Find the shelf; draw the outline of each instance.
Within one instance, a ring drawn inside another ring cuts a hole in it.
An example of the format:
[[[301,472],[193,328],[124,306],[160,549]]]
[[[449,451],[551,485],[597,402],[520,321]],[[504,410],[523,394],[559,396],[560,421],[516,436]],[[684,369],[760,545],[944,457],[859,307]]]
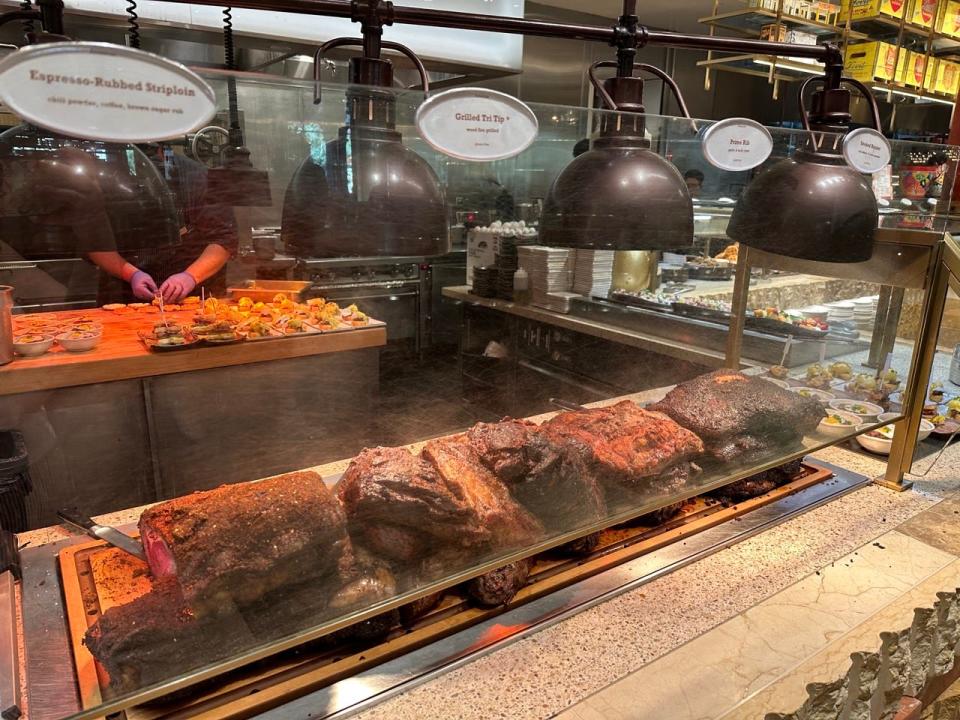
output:
[[[745,8],[745,9],[699,18],[700,23],[734,31],[751,36],[758,37],[762,27],[777,22],[777,12],[761,8]],[[799,17],[784,13],[781,17],[782,24],[789,28],[804,30],[824,39],[842,34],[844,28]],[[851,39],[865,39],[866,35],[857,32],[850,35]]]
[[[953,37],[940,32],[934,32],[931,37],[930,29],[909,23],[905,23],[903,27],[904,35],[904,47],[913,48],[924,45],[927,39],[932,37],[934,50],[955,49],[960,53],[960,38]],[[871,18],[851,21],[851,29],[856,30],[859,35],[870,39],[888,41],[897,37],[900,27],[900,19],[881,16],[876,16]]]
[[[926,100],[933,102],[950,105],[955,103],[956,98],[945,94],[928,90],[923,90],[898,83],[882,83],[874,82],[868,84],[874,92],[885,94],[891,92],[902,97],[917,100]]]
[[[774,79],[786,82],[791,82],[811,76],[822,74],[822,66],[818,64],[808,63],[798,60],[758,54],[745,54],[741,55],[731,55],[698,61],[697,66],[749,75],[768,79],[771,64],[776,63],[776,69],[774,75]]]

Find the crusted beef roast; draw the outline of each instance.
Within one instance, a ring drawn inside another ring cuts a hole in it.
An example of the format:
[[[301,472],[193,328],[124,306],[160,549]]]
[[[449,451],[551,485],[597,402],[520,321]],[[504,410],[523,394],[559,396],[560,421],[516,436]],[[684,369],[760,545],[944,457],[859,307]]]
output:
[[[646,411],[630,401],[623,401],[612,406],[560,413],[541,425],[539,430],[554,443],[565,445],[576,451],[607,488],[622,488],[648,491],[651,479],[665,477],[672,483],[689,471],[688,459],[702,452],[703,444],[697,436],[664,415]]]
[[[401,448],[377,448],[364,450],[353,460],[335,489],[347,512],[352,532],[367,547],[379,556],[406,564],[432,554],[474,550],[489,547],[516,547],[533,541],[540,531],[539,523],[511,498],[506,488],[477,458],[462,435],[428,443],[421,457]]]
[[[243,623],[234,623],[225,617],[198,618],[186,603],[175,578],[169,577],[155,583],[151,591],[128,603],[109,608],[87,632],[83,642],[109,674],[111,689],[116,692],[127,692],[167,679],[180,672],[233,654],[252,644],[252,638],[244,632]]]
[[[576,527],[602,518],[607,512],[604,496],[594,473],[587,467],[579,453],[573,451],[568,444],[555,444],[531,422],[506,419],[497,423],[477,423],[467,433],[467,438],[480,460],[505,483],[513,496],[550,530],[570,530]]]
[[[806,433],[815,429],[825,412],[816,400],[802,397],[759,378],[750,377],[733,370],[717,370],[677,385],[658,403],[650,408],[664,413],[702,438],[711,454],[719,460],[748,459],[768,454],[772,450],[794,443]]]
[[[175,577],[186,601],[197,614],[235,602],[239,604],[254,602],[272,589],[315,580],[331,574],[345,575],[353,560],[344,511],[316,472],[296,472],[257,482],[228,485],[161,503],[143,512],[138,523],[150,568],[155,578]]]

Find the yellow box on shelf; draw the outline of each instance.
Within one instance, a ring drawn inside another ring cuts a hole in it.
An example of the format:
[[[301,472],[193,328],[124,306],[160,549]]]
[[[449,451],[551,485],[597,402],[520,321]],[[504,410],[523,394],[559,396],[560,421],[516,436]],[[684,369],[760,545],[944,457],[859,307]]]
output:
[[[941,0],[945,5],[944,11],[938,20],[937,31],[949,36],[960,38],[960,0]]]
[[[948,60],[940,59],[937,65],[936,74],[936,79],[934,87],[935,91],[955,98],[960,88],[960,64]]]
[[[891,82],[903,80],[904,71],[907,66],[908,50],[901,50],[899,73],[897,69],[897,46],[880,41],[869,41],[847,45],[845,53],[844,74],[857,80],[868,83],[873,81],[884,82]]]
[[[910,8],[907,19],[909,23],[928,28],[938,17],[938,10],[940,3],[946,0],[911,0]]]
[[[906,65],[906,71],[901,80],[906,86],[921,89],[932,90],[934,85],[936,65],[934,57],[927,59],[924,53],[919,53],[908,50]]]
[[[907,0],[843,0],[839,17],[839,21],[845,21],[850,14],[852,20],[859,20],[882,16],[899,19],[903,15]]]

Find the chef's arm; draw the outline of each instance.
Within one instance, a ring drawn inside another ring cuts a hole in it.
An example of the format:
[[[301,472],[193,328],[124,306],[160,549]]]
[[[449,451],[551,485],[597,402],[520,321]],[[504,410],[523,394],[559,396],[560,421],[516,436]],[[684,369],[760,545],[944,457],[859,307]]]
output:
[[[221,245],[217,243],[209,243],[200,255],[186,270],[195,280],[197,284],[202,283],[215,274],[224,266],[230,256],[229,251]]]
[[[117,252],[113,251],[99,251],[97,252],[89,252],[88,256],[91,261],[107,273],[128,283],[137,271],[139,269],[127,261]]]

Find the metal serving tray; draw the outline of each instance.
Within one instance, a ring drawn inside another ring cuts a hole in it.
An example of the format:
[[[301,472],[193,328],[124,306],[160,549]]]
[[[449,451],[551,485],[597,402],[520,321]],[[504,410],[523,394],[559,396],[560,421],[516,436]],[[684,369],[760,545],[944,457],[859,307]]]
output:
[[[248,297],[255,301],[268,302],[272,301],[275,295],[279,293],[286,294],[289,299],[299,302],[304,301],[304,294],[313,284],[309,281],[261,280],[247,280],[241,287],[231,287],[227,290],[232,300],[237,300],[241,297]]]

